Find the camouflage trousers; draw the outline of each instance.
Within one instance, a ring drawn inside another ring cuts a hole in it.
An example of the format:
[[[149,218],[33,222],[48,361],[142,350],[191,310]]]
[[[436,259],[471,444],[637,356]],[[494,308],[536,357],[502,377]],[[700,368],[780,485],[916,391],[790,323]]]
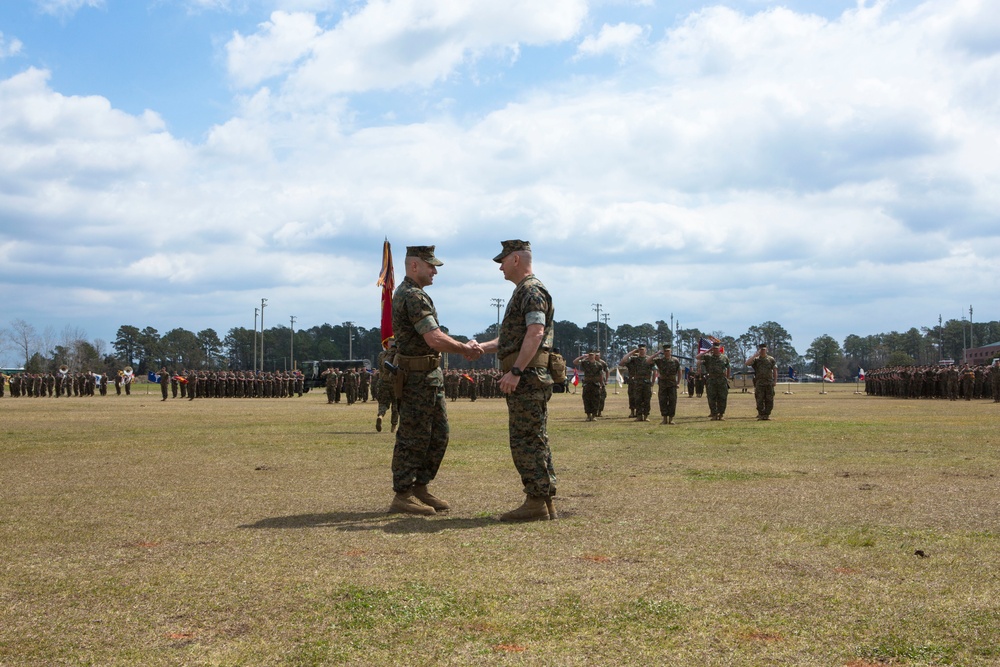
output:
[[[393,488],[396,493],[406,492],[415,484],[426,484],[435,478],[446,451],[449,439],[449,428],[443,387],[431,386],[410,382],[404,388],[403,396],[399,401],[399,426],[397,430],[392,462]]]
[[[526,496],[547,497],[556,495],[556,476],[552,463],[547,433],[547,404],[552,394],[551,386],[538,386],[538,380],[525,375],[516,390],[506,397],[509,414],[509,442],[514,464],[521,478]]]
[[[677,403],[678,389],[676,385],[667,385],[661,382],[658,386],[658,398],[659,408],[661,416],[671,418],[675,417]]]
[[[647,381],[640,381],[635,383],[635,410],[637,416],[649,416],[651,409],[651,403],[652,385]]]
[[[754,392],[758,416],[766,417],[770,415],[773,409],[775,390],[773,383],[757,382],[755,385]]]
[[[378,400],[378,416],[380,417],[384,416],[386,412],[390,412],[391,416],[391,424],[394,426],[399,423],[399,401],[397,401],[395,396],[384,397],[380,396]]]
[[[728,382],[726,378],[722,377],[720,378],[709,378],[706,383],[706,391],[708,404],[712,415],[724,415],[727,406],[728,392]]]
[[[583,386],[582,396],[585,413],[589,415],[601,412],[601,384],[594,382],[586,382]]]

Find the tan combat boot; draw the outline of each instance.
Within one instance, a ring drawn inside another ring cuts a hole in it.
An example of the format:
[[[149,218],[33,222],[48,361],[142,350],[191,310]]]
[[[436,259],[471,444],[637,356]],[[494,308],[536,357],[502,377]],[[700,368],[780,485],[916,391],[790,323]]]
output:
[[[437,513],[434,508],[424,504],[414,497],[413,490],[402,493],[396,493],[389,510],[390,513],[401,513],[421,515],[433,515]]]
[[[544,497],[526,496],[524,503],[518,508],[501,515],[500,520],[506,522],[548,520],[550,515]]]
[[[446,501],[435,496],[429,492],[427,485],[419,484],[415,484],[412,490],[415,497],[424,504],[430,506],[436,511],[446,511],[450,509],[450,504]]]
[[[558,514],[554,506],[554,502],[552,496],[545,497],[545,502],[546,508],[548,512],[548,520],[554,520],[558,519]]]

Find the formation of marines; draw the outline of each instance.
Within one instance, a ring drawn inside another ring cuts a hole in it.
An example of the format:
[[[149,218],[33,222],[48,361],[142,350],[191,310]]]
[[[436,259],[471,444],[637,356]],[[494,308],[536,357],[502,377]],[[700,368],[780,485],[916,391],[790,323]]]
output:
[[[207,371],[183,370],[171,375],[162,369],[158,379],[164,400],[170,395],[175,399],[214,398],[282,398],[302,395],[305,391],[303,374],[298,371],[259,372],[243,371]],[[118,395],[131,393],[132,376],[120,371],[117,375],[99,374],[91,372],[61,372],[55,373],[21,373],[10,376],[8,381],[11,397],[64,397],[107,396],[112,386]],[[4,383],[0,383],[0,396],[5,395],[2,387]]]
[[[991,399],[995,402],[1000,402],[1000,366],[995,363],[990,365],[912,366],[899,366],[870,371],[865,374],[865,391],[866,395],[908,399],[915,398],[935,398],[953,400]]]
[[[328,404],[340,403],[343,396],[349,406],[357,402],[367,402],[371,394],[373,374],[366,370],[363,365],[359,365],[354,368],[340,369],[333,367],[325,369],[321,374],[324,381]]]

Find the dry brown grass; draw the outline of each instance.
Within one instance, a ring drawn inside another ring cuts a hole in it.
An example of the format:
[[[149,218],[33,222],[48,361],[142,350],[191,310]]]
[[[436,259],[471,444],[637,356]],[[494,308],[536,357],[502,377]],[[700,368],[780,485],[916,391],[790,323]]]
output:
[[[733,392],[727,422],[709,422],[704,400],[681,398],[678,426],[628,421],[624,396],[610,396],[606,419],[585,423],[579,395],[553,397],[550,423],[562,520],[509,526],[494,519],[522,499],[506,444],[506,406],[499,400],[449,403],[453,439],[434,490],[455,506],[451,514],[427,519],[388,515],[392,435],[374,433],[375,405],[328,406],[319,394],[284,400],[159,401],[156,395],[84,399],[0,399],[3,465],[0,475],[0,665],[321,665],[325,664],[722,665],[994,665],[1000,663],[1000,559],[997,463],[1000,407],[989,402],[898,401],[854,396],[854,385],[839,385],[823,396],[818,385],[798,385],[793,395],[778,395],[774,422],[755,422],[751,396]]]

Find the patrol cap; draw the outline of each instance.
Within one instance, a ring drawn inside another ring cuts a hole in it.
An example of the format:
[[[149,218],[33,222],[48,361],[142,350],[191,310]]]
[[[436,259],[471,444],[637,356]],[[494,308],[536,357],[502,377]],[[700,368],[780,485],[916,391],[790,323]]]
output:
[[[442,266],[444,262],[442,262],[434,256],[435,246],[431,245],[432,246],[407,246],[406,253],[406,257],[415,257],[435,266]]]
[[[502,241],[502,252],[492,259],[494,262],[501,263],[505,257],[514,252],[523,251],[531,252],[530,242],[519,240],[509,240],[505,241]]]
[[[758,349],[763,349],[768,347],[767,343],[762,343],[758,344]]]
[[[663,343],[662,345],[662,349],[665,350],[671,350],[672,348],[671,344],[669,343]]]
[[[637,347],[637,349],[644,349],[646,348],[646,344],[644,343],[640,343]]]

